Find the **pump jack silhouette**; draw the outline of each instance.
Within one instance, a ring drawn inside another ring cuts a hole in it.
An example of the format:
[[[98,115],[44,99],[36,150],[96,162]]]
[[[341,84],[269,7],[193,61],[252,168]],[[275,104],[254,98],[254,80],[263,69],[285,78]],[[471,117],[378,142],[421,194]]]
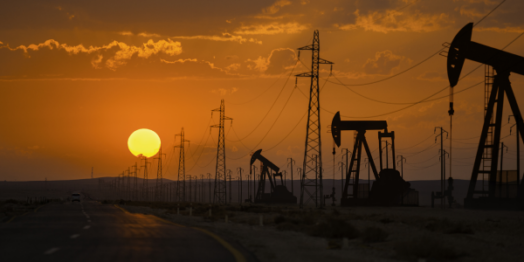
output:
[[[262,168],[261,172],[257,191],[254,202],[259,203],[273,204],[278,203],[282,204],[287,203],[297,204],[297,197],[292,194],[286,187],[283,182],[282,173],[278,171],[281,169],[263,156],[261,154],[262,149],[258,149],[252,156],[250,162],[251,167],[255,161],[258,160],[262,163]],[[270,183],[271,189],[270,193],[265,193],[266,176]],[[280,177],[280,185],[277,184],[277,177]]]
[[[450,45],[447,60],[447,72],[451,88],[457,85],[463,65],[466,59],[492,66],[496,72],[486,112],[483,126],[472,173],[469,185],[467,196],[464,201],[465,208],[497,209],[512,209],[524,206],[523,195],[523,186],[520,182],[520,174],[517,174],[516,181],[502,181],[502,172],[497,174],[502,117],[504,98],[505,93],[517,124],[517,135],[524,136],[524,123],[508,77],[511,72],[524,75],[524,57],[513,54],[471,41],[473,23],[469,23],[458,32]],[[489,185],[487,191],[477,189],[476,184],[479,175],[483,173],[489,175]],[[517,192],[511,197],[501,196],[500,192],[503,187],[509,190],[510,183],[515,183],[514,187]],[[490,126],[494,126],[495,130],[493,144],[487,144],[486,140]],[[480,170],[481,160],[486,160],[492,162],[488,170]],[[496,102],[495,124],[491,121],[494,114],[495,104]],[[474,195],[481,195],[476,199]]]

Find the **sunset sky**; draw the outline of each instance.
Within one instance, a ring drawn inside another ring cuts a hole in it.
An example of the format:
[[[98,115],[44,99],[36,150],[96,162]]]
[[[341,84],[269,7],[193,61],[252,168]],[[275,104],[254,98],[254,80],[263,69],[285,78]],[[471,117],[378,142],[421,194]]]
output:
[[[394,75],[415,65],[434,54],[467,23],[478,21],[502,1],[496,0],[272,0],[244,1],[237,0],[153,1],[35,1],[2,1],[0,9],[0,180],[56,180],[89,178],[93,166],[96,177],[117,175],[138,161],[127,149],[127,138],[136,129],[147,128],[157,132],[167,155],[164,161],[165,178],[176,179],[178,160],[175,137],[183,127],[190,146],[186,148],[186,174],[195,175],[210,173],[214,176],[218,131],[208,126],[218,123],[218,114],[211,115],[211,110],[219,108],[221,99],[225,99],[227,116],[233,118],[232,124],[226,123],[227,168],[236,172],[237,166],[249,170],[249,153],[261,148],[263,155],[289,173],[285,160],[290,157],[296,160],[296,167],[302,167],[310,78],[298,78],[296,89],[294,75],[311,70],[311,51],[302,51],[297,63],[297,48],[311,44],[314,29],[320,31],[321,57],[334,63],[332,77],[328,65],[321,66],[321,117],[324,177],[333,178],[332,139],[328,129],[335,112],[340,111],[343,120],[388,120],[389,131],[395,131],[397,155],[405,155],[404,175],[407,180],[440,179],[439,144],[435,144],[434,127],[442,126],[449,131],[446,57],[436,55],[405,73],[382,82],[364,85]],[[469,179],[483,121],[484,65],[455,86],[456,92],[477,85],[455,96],[453,174],[455,178]],[[524,1],[508,0],[474,28],[472,41],[501,49],[524,32]],[[508,137],[513,120],[509,124],[504,120],[502,135],[509,148],[504,161],[504,169],[516,169],[515,129]],[[520,108],[524,108],[524,76],[512,74],[510,78]],[[524,57],[524,36],[504,50]],[[368,131],[367,138],[373,151],[378,148],[377,131]],[[352,131],[342,134],[342,147],[352,147]],[[432,98],[443,98],[414,105],[393,103],[414,103],[439,91],[444,90]],[[466,61],[462,75],[479,66],[476,62]],[[512,113],[506,103],[503,119]],[[340,149],[337,149],[336,162],[342,161]],[[156,159],[150,177],[156,175]],[[448,151],[450,140],[444,140]],[[341,176],[336,166],[336,178]]]

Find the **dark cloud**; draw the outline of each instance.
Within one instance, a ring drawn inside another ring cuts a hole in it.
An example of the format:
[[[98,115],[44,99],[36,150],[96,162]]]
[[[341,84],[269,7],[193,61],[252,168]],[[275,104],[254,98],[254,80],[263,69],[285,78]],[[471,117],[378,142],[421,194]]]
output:
[[[272,51],[268,59],[268,65],[265,73],[273,75],[276,74],[280,74],[286,72],[289,67],[294,65],[296,59],[294,50],[288,49],[277,49]]]
[[[402,63],[407,62],[409,63],[409,59],[405,57],[393,54],[390,50],[384,50],[386,51],[376,52],[375,57],[367,60],[363,67],[366,74],[374,74],[387,75],[392,74],[394,70],[399,69]]]

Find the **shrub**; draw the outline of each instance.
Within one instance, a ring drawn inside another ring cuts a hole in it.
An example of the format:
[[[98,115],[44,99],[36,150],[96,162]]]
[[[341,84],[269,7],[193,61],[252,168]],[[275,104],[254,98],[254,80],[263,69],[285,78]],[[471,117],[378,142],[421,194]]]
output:
[[[386,240],[389,235],[389,233],[382,229],[378,227],[368,227],[363,231],[362,236],[363,241],[369,243],[382,242]]]
[[[347,222],[343,220],[339,219],[335,219],[331,218],[333,219],[329,219],[321,221],[315,225],[309,228],[308,233],[312,236],[330,238],[344,238],[353,239],[359,236],[359,232],[354,226]]]
[[[459,257],[460,255],[455,249],[447,245],[442,241],[438,241],[432,238],[426,236],[413,238],[412,240],[400,242],[396,244],[394,248],[397,254],[402,257],[412,258],[416,259],[423,258],[429,258],[445,260],[453,259]]]

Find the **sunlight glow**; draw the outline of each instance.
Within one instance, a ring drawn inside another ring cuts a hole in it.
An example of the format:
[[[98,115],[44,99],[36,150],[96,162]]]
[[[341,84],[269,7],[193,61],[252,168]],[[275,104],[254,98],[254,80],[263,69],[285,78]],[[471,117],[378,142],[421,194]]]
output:
[[[131,134],[128,140],[128,147],[132,154],[136,156],[140,156],[141,155],[149,158],[155,155],[160,150],[161,142],[159,136],[153,131],[149,129],[138,129]]]

